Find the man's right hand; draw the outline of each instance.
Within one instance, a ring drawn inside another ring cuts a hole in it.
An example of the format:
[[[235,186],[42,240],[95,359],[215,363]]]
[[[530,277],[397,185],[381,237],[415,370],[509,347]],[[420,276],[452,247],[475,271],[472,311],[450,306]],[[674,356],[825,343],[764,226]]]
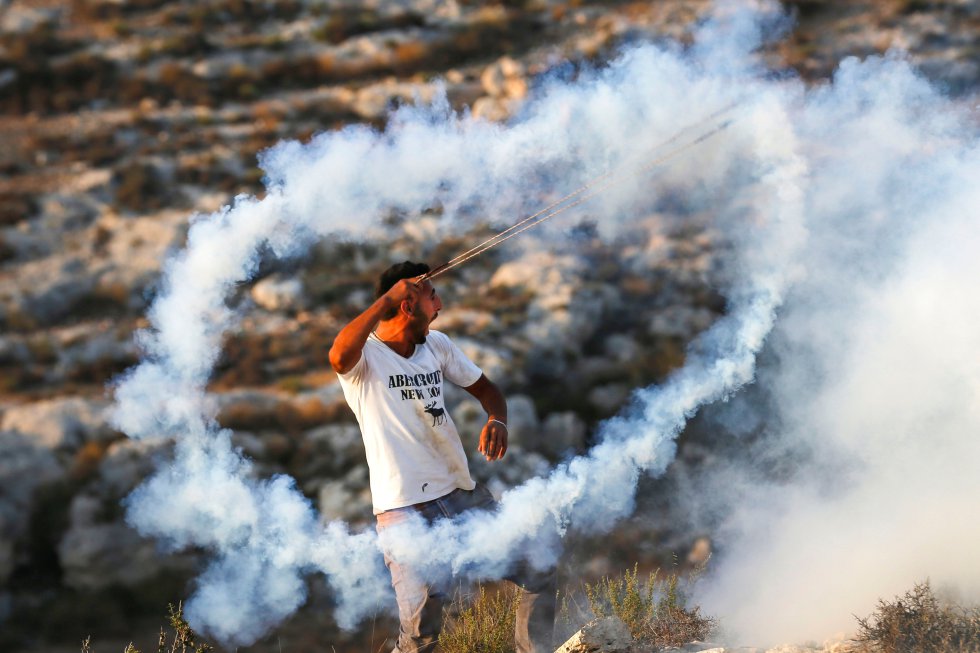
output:
[[[394,284],[385,294],[384,296],[392,307],[398,307],[406,300],[413,309],[417,305],[421,295],[422,289],[421,285],[412,279],[402,279]]]

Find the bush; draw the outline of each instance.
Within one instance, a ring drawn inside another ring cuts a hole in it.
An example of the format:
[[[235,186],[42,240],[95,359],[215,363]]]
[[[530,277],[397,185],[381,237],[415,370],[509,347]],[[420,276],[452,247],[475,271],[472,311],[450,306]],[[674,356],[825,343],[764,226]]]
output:
[[[457,615],[448,619],[439,638],[440,650],[444,653],[514,653],[515,649],[514,636],[517,611],[520,599],[520,592],[516,587],[499,591],[491,594],[481,585],[476,600],[467,607],[462,596],[454,600],[453,611]]]
[[[167,633],[161,628],[158,641],[157,653],[207,653],[214,650],[212,646],[206,643],[197,641],[198,636],[190,627],[183,616],[182,604],[178,603],[176,609],[172,604],[168,606],[169,610],[169,622],[173,631],[172,639],[168,638]],[[89,636],[82,643],[82,653],[93,653]],[[141,653],[131,642],[126,648],[124,653]]]
[[[692,641],[706,639],[715,627],[714,619],[700,615],[700,607],[689,608],[685,607],[686,599],[678,587],[679,577],[673,573],[661,579],[658,571],[651,573],[646,583],[641,583],[638,578],[638,569],[636,564],[633,569],[625,572],[619,578],[604,578],[595,584],[586,584],[586,592],[592,612],[598,617],[616,616],[627,626],[635,640],[656,648],[680,646]]]
[[[980,653],[980,606],[965,608],[941,601],[935,596],[928,580],[916,585],[902,597],[896,597],[891,603],[880,599],[876,611],[865,619],[858,618],[860,641],[864,650],[879,653]]]

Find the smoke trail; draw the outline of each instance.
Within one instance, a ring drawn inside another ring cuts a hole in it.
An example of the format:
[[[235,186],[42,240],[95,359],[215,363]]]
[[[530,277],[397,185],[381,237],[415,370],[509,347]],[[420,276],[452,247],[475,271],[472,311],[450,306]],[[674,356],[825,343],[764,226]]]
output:
[[[877,599],[899,595],[924,578],[964,600],[980,601],[980,513],[977,508],[980,495],[980,375],[980,337],[975,327],[980,311],[975,285],[978,275],[980,144],[975,123],[897,58],[844,62],[831,85],[813,93],[797,128],[802,140],[822,147],[811,156],[807,224],[812,236],[799,262],[806,271],[786,303],[759,376],[758,391],[717,412],[717,423],[739,436],[744,447],[724,462],[702,467],[689,481],[698,490],[678,500],[678,514],[699,514],[692,527],[715,529],[721,553],[715,579],[701,597],[707,609],[724,616],[733,635],[756,646],[853,631],[853,616],[871,613]]]
[[[835,199],[853,208],[863,195],[827,197],[827,185],[812,187],[814,175],[827,169],[822,150],[828,122],[858,88],[873,100],[877,82],[871,71],[914,77],[900,61],[850,63],[853,81],[807,94],[798,82],[769,80],[752,55],[771,11],[740,11],[707,24],[690,51],[647,46],[631,50],[604,70],[584,75],[576,84],[547,84],[516,122],[501,128],[452,113],[445,101],[397,110],[384,134],[359,126],[319,136],[307,145],[282,143],[261,159],[270,181],[265,199],[237,198],[233,206],[193,222],[185,251],[166,265],[164,289],[150,311],[151,329],[139,335],[146,360],[117,384],[115,422],[130,437],[176,436],[174,464],[160,470],[128,499],[128,519],[136,528],[175,547],[203,546],[216,554],[186,609],[193,625],[231,644],[249,643],[290,614],[305,600],[303,575],[322,572],[338,596],[337,621],[347,628],[372,611],[390,590],[372,533],[353,533],[342,523],[319,526],[313,509],[287,476],[258,481],[250,475],[251,464],[231,447],[229,431],[218,429],[204,389],[225,333],[238,317],[224,303],[231,289],[254,274],[262,250],[281,256],[304,250],[320,238],[341,232],[358,236],[392,208],[413,214],[439,202],[450,220],[465,220],[464,206],[479,205],[491,219],[528,213],[544,193],[564,194],[612,165],[652,151],[691,117],[693,98],[704,115],[737,100],[736,120],[729,129],[658,172],[652,187],[640,180],[611,189],[592,204],[599,214],[618,217],[599,225],[607,237],[641,210],[656,189],[678,189],[717,207],[716,223],[731,241],[729,311],[694,345],[684,368],[661,387],[637,391],[629,411],[602,426],[601,443],[588,453],[504,495],[500,513],[437,526],[391,543],[407,561],[426,553],[417,564],[445,565],[476,576],[497,577],[519,556],[543,566],[554,557],[553,541],[568,528],[604,532],[633,510],[636,482],[641,474],[661,474],[674,457],[674,438],[701,405],[728,397],[753,377],[755,357],[771,328],[790,283],[808,269],[800,266],[812,212]],[[535,187],[535,179],[560,180],[555,188]]]

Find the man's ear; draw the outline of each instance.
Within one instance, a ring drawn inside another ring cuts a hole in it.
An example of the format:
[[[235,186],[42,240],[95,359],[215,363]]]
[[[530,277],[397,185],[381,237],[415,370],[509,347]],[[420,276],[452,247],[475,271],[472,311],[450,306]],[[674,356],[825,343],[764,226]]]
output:
[[[404,300],[401,305],[402,310],[403,310],[410,316],[414,314],[414,305],[410,302],[408,300]]]

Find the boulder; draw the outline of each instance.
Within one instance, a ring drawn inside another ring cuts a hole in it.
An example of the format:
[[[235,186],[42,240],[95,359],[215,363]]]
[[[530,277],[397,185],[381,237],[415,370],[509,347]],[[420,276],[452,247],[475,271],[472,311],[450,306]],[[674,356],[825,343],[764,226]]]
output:
[[[610,383],[593,387],[588,394],[588,399],[589,403],[603,413],[608,415],[616,412],[625,404],[629,397],[632,389],[629,385],[622,383]]]
[[[174,445],[173,439],[163,439],[134,440],[126,438],[110,444],[99,464],[99,476],[96,487],[104,498],[117,504],[157,469],[160,464],[171,459]]]
[[[297,457],[301,462],[296,474],[300,480],[319,478],[333,478],[365,462],[366,456],[359,426],[354,423],[336,423],[322,426],[305,433],[300,442]]]
[[[514,100],[500,97],[490,96],[485,96],[476,100],[472,106],[472,116],[493,122],[501,122],[505,121],[515,112],[517,105]]]
[[[30,436],[37,442],[50,449],[74,449],[89,441],[107,441],[117,437],[115,431],[108,425],[106,411],[109,403],[101,400],[89,400],[77,398],[46,400],[8,408],[0,422],[0,429],[7,431],[14,431]]]
[[[301,280],[294,277],[288,277],[277,274],[273,274],[256,283],[251,290],[251,296],[257,305],[268,311],[296,311],[301,310],[309,304],[309,300],[306,294]]]
[[[495,98],[502,97],[517,99],[523,98],[527,92],[527,83],[524,77],[525,71],[523,64],[509,57],[503,57],[496,62],[488,66],[481,75],[480,80],[484,90],[488,96]]]
[[[223,427],[237,430],[241,429],[250,430],[277,425],[279,421],[278,412],[279,406],[284,402],[284,398],[278,394],[256,390],[244,389],[213,395],[218,407],[217,420]]]
[[[569,452],[574,452],[585,447],[586,426],[580,417],[571,411],[553,413],[547,416],[542,426],[540,444],[536,448],[552,458],[557,458]]]
[[[495,495],[499,495],[509,489],[517,486],[532,478],[546,474],[550,468],[548,461],[545,457],[535,451],[528,451],[519,446],[509,446],[505,457],[499,461],[489,462],[474,448],[468,451],[469,465],[471,473],[476,481],[486,483]]]
[[[341,520],[349,522],[363,522],[371,517],[373,513],[371,496],[368,481],[368,471],[366,465],[361,465],[351,470],[343,479],[327,481],[321,485],[317,493],[317,504],[323,523],[337,520]]]
[[[512,366],[510,352],[502,348],[496,348],[474,339],[463,337],[458,337],[453,339],[462,352],[482,369],[488,378],[500,380],[507,376]]]
[[[58,545],[59,560],[64,573],[64,581],[67,586],[82,591],[93,591],[113,587],[135,588],[165,572],[191,571],[191,558],[163,555],[154,541],[144,538],[122,521],[103,523],[93,522],[94,516],[98,511],[90,504],[96,500],[80,494],[74,501],[72,507],[72,523]]]
[[[555,653],[634,653],[633,640],[628,628],[618,617],[612,616],[594,620],[585,626],[557,649]]]
[[[655,313],[648,326],[648,331],[651,335],[690,338],[708,328],[717,316],[707,308],[698,308],[682,305],[675,305],[663,308]]]
[[[16,298],[16,303],[11,308],[39,324],[50,324],[66,316],[86,297],[90,295],[96,284],[96,280],[85,260],[74,254],[57,254],[21,265],[18,272],[20,286],[12,296]]]
[[[508,430],[509,436],[508,440],[510,444],[534,449],[540,439],[540,424],[534,403],[529,396],[521,394],[507,396],[508,414]]]

